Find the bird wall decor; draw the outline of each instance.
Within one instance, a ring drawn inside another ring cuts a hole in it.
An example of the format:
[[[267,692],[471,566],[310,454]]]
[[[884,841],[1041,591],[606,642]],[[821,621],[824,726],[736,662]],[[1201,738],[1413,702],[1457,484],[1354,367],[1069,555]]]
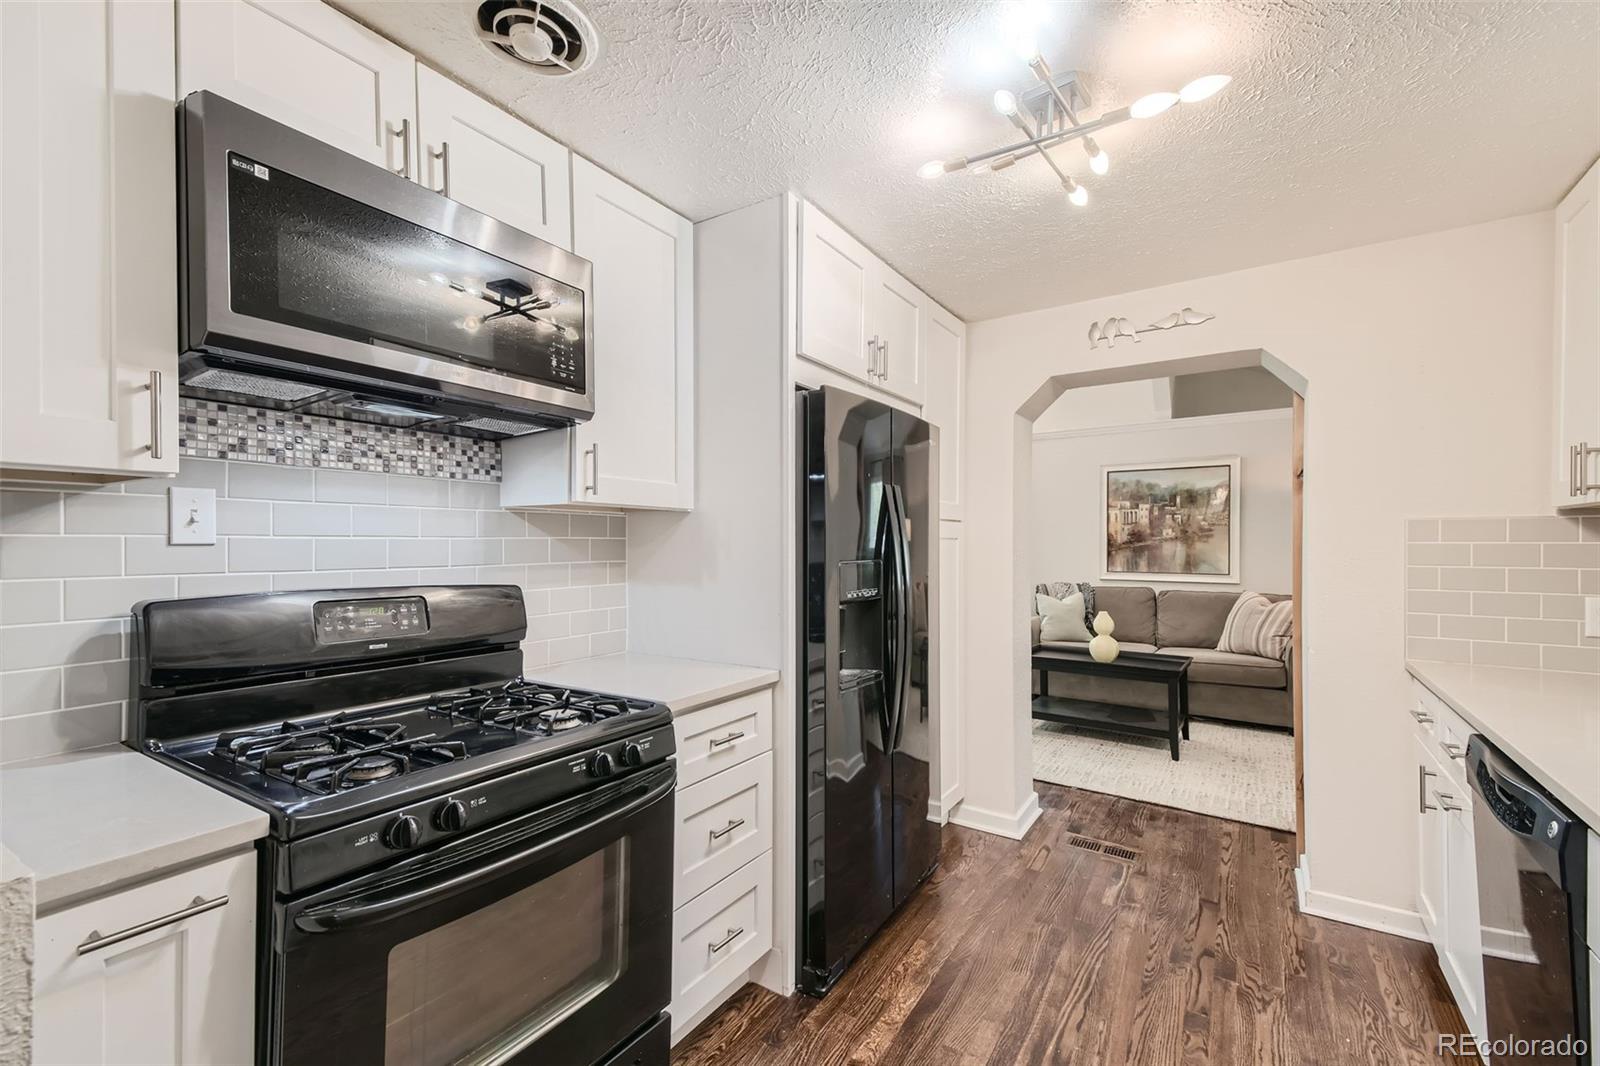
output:
[[[1216,315],[1198,311],[1186,306],[1179,311],[1170,314],[1146,326],[1135,328],[1126,317],[1112,317],[1092,323],[1087,332],[1091,350],[1098,347],[1102,341],[1109,347],[1114,347],[1117,339],[1127,337],[1140,344],[1140,334],[1165,331],[1185,326],[1198,325],[1213,319]]]

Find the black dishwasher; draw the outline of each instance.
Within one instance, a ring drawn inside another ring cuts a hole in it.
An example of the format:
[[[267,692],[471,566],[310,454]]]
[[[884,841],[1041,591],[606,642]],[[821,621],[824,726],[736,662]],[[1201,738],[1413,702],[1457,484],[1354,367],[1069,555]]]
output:
[[[1587,866],[1585,826],[1511,760],[1479,734],[1469,739],[1466,767],[1476,798],[1473,815],[1485,991],[1484,1002],[1490,1061],[1496,1064],[1593,1064],[1585,903]]]

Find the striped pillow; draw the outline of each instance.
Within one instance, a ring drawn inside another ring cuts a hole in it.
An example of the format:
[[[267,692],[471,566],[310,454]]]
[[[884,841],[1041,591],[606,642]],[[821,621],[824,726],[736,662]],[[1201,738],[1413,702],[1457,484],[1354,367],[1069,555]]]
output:
[[[1217,645],[1219,651],[1253,655],[1282,660],[1286,656],[1292,632],[1293,604],[1290,598],[1273,602],[1260,593],[1243,592],[1230,610]]]

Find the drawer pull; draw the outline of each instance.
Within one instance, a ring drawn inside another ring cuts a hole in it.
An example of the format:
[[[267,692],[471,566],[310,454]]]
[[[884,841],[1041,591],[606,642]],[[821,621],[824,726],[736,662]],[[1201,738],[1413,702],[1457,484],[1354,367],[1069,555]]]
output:
[[[1413,709],[1409,712],[1414,719],[1420,724],[1432,724],[1434,720],[1433,716],[1425,712]]]
[[[743,926],[735,929],[730,929],[721,941],[709,944],[710,953],[714,954],[719,952],[725,948],[745,932]]]
[[[1464,759],[1465,753],[1465,749],[1458,745],[1440,740],[1439,744],[1441,748],[1451,760],[1459,760]]]
[[[1438,810],[1438,808],[1428,803],[1426,796],[1428,778],[1438,776],[1431,771],[1427,770],[1425,766],[1419,764],[1418,772],[1419,813]]]
[[[746,731],[739,730],[720,738],[715,738],[709,741],[709,746],[713,749],[722,747],[746,736]]]
[[[163,916],[105,935],[94,929],[76,949],[78,955],[85,955],[133,938],[151,931],[224,906],[230,901],[227,894],[208,900],[196,895],[190,906]]]
[[[719,830],[710,830],[709,835],[712,841],[718,840],[745,824],[744,818],[738,818],[729,821],[727,825]]]
[[[1439,805],[1444,811],[1451,812],[1461,811],[1465,809],[1462,805],[1453,803],[1454,798],[1453,794],[1445,793],[1435,790],[1435,797],[1438,801]]]

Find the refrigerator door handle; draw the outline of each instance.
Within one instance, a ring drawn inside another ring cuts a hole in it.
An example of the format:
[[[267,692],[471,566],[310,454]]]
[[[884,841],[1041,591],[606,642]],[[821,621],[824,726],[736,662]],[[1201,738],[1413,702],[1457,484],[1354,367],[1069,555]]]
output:
[[[899,486],[889,486],[891,505],[890,514],[893,525],[895,604],[894,614],[895,636],[895,660],[892,666],[894,678],[894,694],[891,706],[892,721],[889,751],[898,747],[905,715],[910,678],[912,621],[912,593],[910,577],[910,547],[905,528],[904,500]]]

